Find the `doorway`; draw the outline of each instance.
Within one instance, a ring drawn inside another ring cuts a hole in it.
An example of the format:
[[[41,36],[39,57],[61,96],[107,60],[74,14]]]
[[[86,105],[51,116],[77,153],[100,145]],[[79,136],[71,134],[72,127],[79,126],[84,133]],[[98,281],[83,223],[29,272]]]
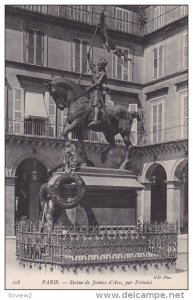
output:
[[[161,165],[157,164],[152,173],[152,178],[151,183],[152,181],[151,188],[151,222],[158,222],[158,223],[166,221],[167,193],[167,187],[166,180],[167,178],[166,173],[164,169]]]
[[[43,163],[39,161],[32,158],[28,158],[21,162],[16,171],[15,199],[15,220],[16,222],[21,219],[38,220],[39,218],[40,207],[39,200],[39,189],[42,184],[46,182],[47,178],[47,170]],[[36,181],[33,180],[33,176],[34,166],[37,176]]]

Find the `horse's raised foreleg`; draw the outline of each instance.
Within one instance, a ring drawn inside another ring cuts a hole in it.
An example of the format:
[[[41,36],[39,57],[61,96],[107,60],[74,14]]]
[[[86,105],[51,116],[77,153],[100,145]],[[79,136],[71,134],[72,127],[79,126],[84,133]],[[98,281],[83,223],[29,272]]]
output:
[[[79,121],[78,123],[75,119],[68,127],[64,128],[63,133],[62,134],[65,139],[67,138],[68,140],[68,134],[74,130],[78,125],[79,127]]]
[[[107,159],[107,155],[111,149],[116,148],[116,145],[115,140],[113,135],[108,133],[104,133],[106,139],[109,144],[108,148],[101,153],[101,159],[102,163],[106,163],[105,162]]]

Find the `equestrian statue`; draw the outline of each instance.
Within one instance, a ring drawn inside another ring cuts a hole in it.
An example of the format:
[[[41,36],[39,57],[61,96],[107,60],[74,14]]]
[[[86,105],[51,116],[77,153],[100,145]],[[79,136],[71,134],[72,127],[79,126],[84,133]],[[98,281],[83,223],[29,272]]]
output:
[[[105,105],[105,97],[108,92],[107,81],[107,77],[105,69],[107,63],[105,59],[101,58],[97,65],[98,66],[93,65],[89,55],[88,54],[88,62],[93,73],[92,84],[84,93],[77,84],[69,79],[61,78],[52,79],[52,81],[45,82],[44,84],[49,90],[50,94],[55,102],[58,109],[63,110],[67,107],[67,122],[69,126],[65,127],[63,131],[63,137],[68,140],[68,133],[73,132],[75,133],[78,140],[83,163],[86,166],[88,162],[83,140],[83,134],[85,129],[89,129],[98,132],[103,132],[106,140],[109,145],[106,150],[101,153],[101,160],[103,163],[106,161],[108,152],[112,149],[116,147],[115,138],[117,134],[121,135],[127,149],[126,159],[120,168],[128,169],[129,161],[132,145],[130,138],[132,123],[134,118],[140,121],[140,116],[139,112],[130,112],[122,106],[118,105],[107,107]]]

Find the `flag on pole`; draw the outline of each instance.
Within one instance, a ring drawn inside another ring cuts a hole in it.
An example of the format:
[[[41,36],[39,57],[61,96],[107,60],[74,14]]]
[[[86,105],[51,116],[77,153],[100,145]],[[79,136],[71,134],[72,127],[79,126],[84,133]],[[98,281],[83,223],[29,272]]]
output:
[[[131,57],[126,57],[126,56],[125,52],[120,49],[116,48],[116,46],[112,40],[109,37],[107,29],[106,20],[104,12],[103,11],[100,15],[99,24],[99,28],[101,37],[104,44],[108,51],[109,52],[111,52],[116,55],[122,59],[122,63],[126,62],[127,60],[131,60]]]

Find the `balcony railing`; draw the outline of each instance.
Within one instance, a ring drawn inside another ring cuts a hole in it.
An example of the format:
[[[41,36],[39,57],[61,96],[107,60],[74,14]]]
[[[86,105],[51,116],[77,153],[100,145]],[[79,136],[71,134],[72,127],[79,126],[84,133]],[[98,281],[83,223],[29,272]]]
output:
[[[100,14],[93,11],[93,6],[89,5],[13,5],[16,7],[27,10],[48,15],[54,16],[62,19],[66,19],[73,20],[78,22],[85,23],[93,25],[97,25],[99,22],[99,18]],[[107,28],[136,35],[140,35],[139,24],[138,22],[129,21],[117,18],[113,16],[106,15]]]
[[[173,6],[163,13],[158,16],[154,18],[148,19],[148,21],[145,27],[145,31],[144,34],[148,34],[161,28],[171,23],[184,17],[188,15],[188,7],[187,5],[183,6],[179,6],[179,5],[177,6]]]
[[[40,123],[28,121],[12,120],[6,120],[6,132],[18,135],[33,136],[56,138],[61,139],[63,129],[63,125],[58,125],[46,123]],[[138,146],[143,146],[162,143],[183,139],[187,139],[187,124],[182,126],[178,126],[155,131],[142,133],[131,132],[131,140],[133,145]],[[102,143],[106,143],[105,137],[104,137],[103,133],[99,132],[89,131],[91,130],[84,130],[84,139],[85,141]],[[119,133],[115,139],[117,144],[124,145],[123,139]],[[72,140],[77,140],[75,133],[71,132],[68,137]]]
[[[168,7],[167,11],[166,11],[155,18],[148,18],[144,30],[140,30],[140,23],[138,14],[135,12],[132,13],[135,14],[134,21],[129,21],[124,19],[120,19],[110,15],[106,14],[106,18],[107,28],[123,32],[129,33],[134,35],[141,36],[148,34],[166,25],[184,17],[188,15],[188,5],[180,5]],[[14,7],[30,11],[53,16],[63,19],[67,19],[72,20],[79,22],[93,25],[97,25],[99,21],[99,13],[93,12],[93,5],[14,5]],[[153,15],[155,7],[152,7]],[[147,11],[147,17],[149,17],[148,9]],[[152,15],[152,13],[149,14]]]
[[[61,139],[62,135],[63,127],[63,125],[61,125],[51,124],[47,122],[41,123],[31,121],[23,120],[25,121],[17,120],[7,120],[6,123],[6,132],[13,134],[19,135],[44,137],[55,138]],[[84,133],[84,140],[86,141],[95,142],[106,143],[105,137],[104,137],[103,133],[99,132],[89,131],[91,130],[85,130]],[[73,132],[69,134],[69,138],[72,140],[77,140],[77,138],[74,132]],[[117,144],[121,144],[122,143],[122,139],[117,138]]]

